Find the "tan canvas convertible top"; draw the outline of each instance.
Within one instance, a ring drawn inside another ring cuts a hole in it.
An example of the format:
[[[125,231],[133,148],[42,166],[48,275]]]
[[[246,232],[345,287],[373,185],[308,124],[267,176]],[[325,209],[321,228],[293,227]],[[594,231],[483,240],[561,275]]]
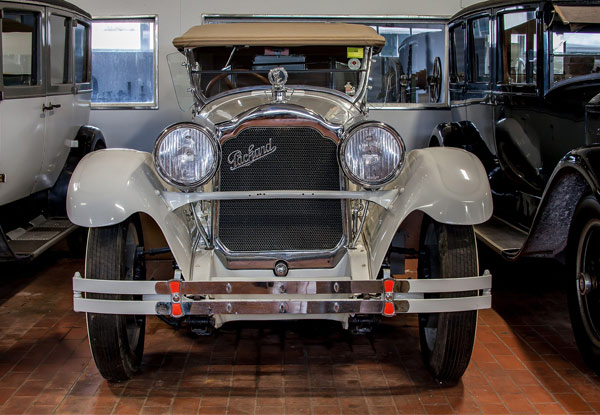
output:
[[[194,26],[181,36],[173,40],[174,46],[179,49],[191,47],[224,46],[268,46],[281,47],[322,45],[329,46],[372,46],[378,49],[385,45],[385,38],[376,33],[371,27],[357,24],[333,23],[274,23],[245,23],[211,24]]]

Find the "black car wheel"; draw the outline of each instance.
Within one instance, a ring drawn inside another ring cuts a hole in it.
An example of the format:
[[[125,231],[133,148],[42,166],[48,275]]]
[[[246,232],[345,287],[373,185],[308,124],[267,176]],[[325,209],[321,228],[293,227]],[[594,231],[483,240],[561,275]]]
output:
[[[427,367],[437,381],[447,384],[453,384],[459,381],[466,370],[469,363],[474,343],[477,320],[477,311],[446,313],[424,313],[419,315],[419,330],[422,356]],[[477,253],[473,228],[469,226],[448,225],[436,222],[426,217],[423,222],[421,233],[420,252],[418,271],[418,278],[449,278],[470,277],[478,275]],[[449,293],[427,296],[431,298],[448,298],[469,295],[476,295],[476,292]]]
[[[577,345],[585,361],[596,373],[600,374],[600,290],[599,286],[600,272],[600,205],[593,196],[582,200],[577,208],[570,232],[568,271],[570,275],[568,283],[568,297],[570,316],[573,330]]]
[[[92,354],[97,367],[104,378],[113,382],[128,380],[138,371],[143,355],[145,328],[145,316],[103,314],[87,313],[87,326]],[[143,261],[138,258],[137,251],[142,244],[141,226],[136,217],[112,226],[90,229],[87,248],[86,263],[86,278],[113,280],[145,280],[145,267]],[[88,294],[87,298],[130,300],[135,299],[134,296],[99,294]]]

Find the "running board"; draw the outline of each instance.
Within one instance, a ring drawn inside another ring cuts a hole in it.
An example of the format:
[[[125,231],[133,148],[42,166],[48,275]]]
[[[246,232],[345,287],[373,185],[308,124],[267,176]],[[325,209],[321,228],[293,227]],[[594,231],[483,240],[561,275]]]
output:
[[[526,232],[513,226],[501,219],[493,217],[488,221],[475,227],[475,231],[477,238],[491,248],[491,249],[509,259],[514,258],[523,246],[528,236]]]
[[[17,260],[27,260],[36,258],[51,247],[65,238],[70,234],[75,231],[78,227],[65,218],[53,218],[47,219],[43,216],[39,216],[28,223],[32,226],[26,229],[22,228],[18,228],[6,234],[8,245],[14,254]]]

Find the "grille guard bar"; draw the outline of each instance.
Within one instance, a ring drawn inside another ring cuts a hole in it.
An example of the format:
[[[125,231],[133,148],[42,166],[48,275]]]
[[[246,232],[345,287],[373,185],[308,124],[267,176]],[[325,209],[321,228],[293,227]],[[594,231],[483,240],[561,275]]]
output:
[[[482,276],[428,280],[392,279],[361,281],[304,281],[296,280],[274,281],[195,281],[189,282],[180,280],[158,281],[122,281],[85,279],[77,272],[73,279],[74,311],[107,314],[136,314],[161,315],[179,318],[188,315],[241,314],[296,314],[301,315],[338,313],[361,314],[378,314],[390,317],[398,313],[428,313],[464,311],[491,308],[492,275],[486,270]],[[84,293],[96,293],[133,296],[143,296],[143,300],[111,300],[84,298]],[[477,291],[476,295],[465,294],[450,298],[425,298],[425,294],[440,293],[460,293],[467,291]],[[192,300],[186,296],[203,296],[224,294],[230,298]],[[243,295],[263,295],[265,298],[236,298]],[[364,298],[347,298],[362,293]],[[293,298],[294,295],[308,298]]]
[[[400,192],[399,188],[390,190],[376,191],[327,191],[293,190],[257,191],[233,191],[211,192],[197,192],[191,193],[169,192],[165,191],[161,192],[162,197],[170,210],[175,210],[185,205],[201,201],[226,200],[261,199],[357,199],[364,200],[375,203],[388,210]]]

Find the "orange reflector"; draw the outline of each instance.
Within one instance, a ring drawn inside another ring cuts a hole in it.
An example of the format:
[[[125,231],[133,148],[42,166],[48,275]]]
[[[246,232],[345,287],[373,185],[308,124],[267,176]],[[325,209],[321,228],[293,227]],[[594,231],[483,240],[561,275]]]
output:
[[[180,291],[180,282],[178,281],[169,281],[169,287],[172,294],[179,293]]]
[[[172,303],[171,315],[174,317],[179,317],[183,315],[181,303]]]
[[[388,302],[386,303],[385,303],[383,315],[386,316],[392,316],[395,314],[395,310],[394,305],[392,302]]]
[[[384,281],[384,289],[386,293],[392,293],[393,291],[394,286],[394,282],[392,279],[388,279]]]

